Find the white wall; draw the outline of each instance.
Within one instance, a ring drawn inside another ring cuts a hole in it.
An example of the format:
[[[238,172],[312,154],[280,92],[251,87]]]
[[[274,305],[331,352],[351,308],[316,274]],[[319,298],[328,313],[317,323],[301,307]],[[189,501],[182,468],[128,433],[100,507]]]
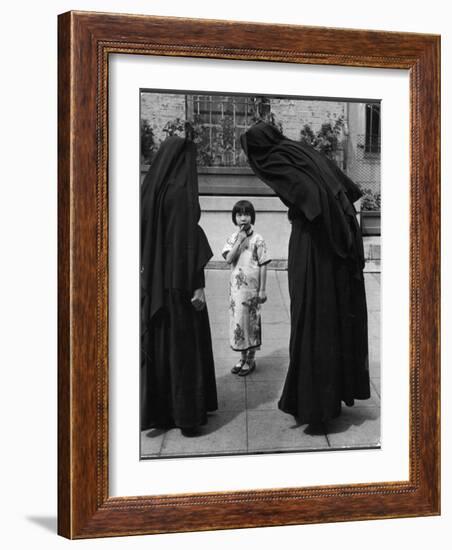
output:
[[[287,209],[278,197],[216,197],[200,196],[200,203],[202,212],[200,223],[207,236],[214,255],[212,261],[218,261],[222,260],[221,252],[226,240],[237,229],[232,223],[231,212],[235,201],[244,199],[252,202],[256,211],[255,231],[261,234],[266,241],[271,258],[275,260],[287,260],[287,253],[291,227],[287,214]]]
[[[450,395],[452,391],[451,352],[451,272],[452,192],[450,184],[444,186],[443,287],[443,380],[443,517],[290,527],[101,540],[72,543],[55,536],[56,494],[56,113],[56,45],[57,13],[73,9],[197,17],[422,32],[443,33],[443,87],[447,88],[443,103],[443,151],[451,151],[451,16],[447,12],[447,1],[432,0],[428,3],[413,0],[410,4],[385,0],[372,5],[353,0],[297,3],[290,0],[274,2],[231,0],[226,1],[138,0],[53,0],[33,3],[18,0],[3,3],[1,23],[2,56],[1,117],[1,186],[5,193],[0,202],[1,278],[0,292],[2,377],[0,401],[2,423],[0,484],[2,528],[2,546],[7,549],[80,547],[87,548],[194,548],[274,548],[289,547],[311,549],[362,547],[368,550],[402,546],[409,549],[448,548],[452,534],[451,417]],[[443,181],[451,182],[451,160],[444,155]]]

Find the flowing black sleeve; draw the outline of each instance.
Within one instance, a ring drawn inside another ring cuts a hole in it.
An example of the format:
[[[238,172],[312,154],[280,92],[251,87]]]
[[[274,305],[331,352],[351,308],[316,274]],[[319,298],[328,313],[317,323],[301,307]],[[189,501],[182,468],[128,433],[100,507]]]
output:
[[[357,201],[363,194],[361,190],[357,184],[342,171],[334,161],[325,156],[327,162],[331,169],[339,180],[342,185],[349,200],[353,203]]]
[[[196,290],[200,288],[205,288],[205,278],[204,269],[200,269],[196,274],[194,278],[194,289],[192,290]]]
[[[202,228],[198,224],[197,228],[197,260],[195,266],[195,270],[193,280],[193,290],[205,287],[205,280],[204,269],[208,262],[212,258],[213,254],[210,246],[206,236]]]

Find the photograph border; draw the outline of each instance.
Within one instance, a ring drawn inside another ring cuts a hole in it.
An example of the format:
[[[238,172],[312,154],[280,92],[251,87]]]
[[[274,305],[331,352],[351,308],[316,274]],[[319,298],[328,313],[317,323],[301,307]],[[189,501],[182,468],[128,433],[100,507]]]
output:
[[[58,533],[68,538],[81,538],[329,522],[434,515],[440,514],[440,194],[440,37],[436,35],[131,15],[82,12],[68,12],[59,16],[58,41]],[[108,381],[109,377],[108,344],[108,87],[110,54],[156,55],[409,70],[410,82],[410,344],[410,414],[409,477],[407,481],[184,494],[109,497],[108,485]]]

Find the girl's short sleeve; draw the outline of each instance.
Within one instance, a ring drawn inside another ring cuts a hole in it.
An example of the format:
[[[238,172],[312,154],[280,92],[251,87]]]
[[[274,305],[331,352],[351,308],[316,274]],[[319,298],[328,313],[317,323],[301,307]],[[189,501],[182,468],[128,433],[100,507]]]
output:
[[[256,252],[258,265],[261,266],[267,264],[271,261],[271,257],[268,251],[267,246],[265,241],[262,237],[258,236],[260,237],[256,240]]]
[[[223,248],[221,253],[224,259],[226,259],[227,254],[231,251],[234,245],[237,238],[237,233],[233,233],[227,240]]]

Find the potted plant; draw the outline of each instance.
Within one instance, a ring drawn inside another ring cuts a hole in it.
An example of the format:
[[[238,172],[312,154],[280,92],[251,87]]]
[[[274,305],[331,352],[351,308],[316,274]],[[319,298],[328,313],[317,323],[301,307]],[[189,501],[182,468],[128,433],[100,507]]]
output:
[[[381,233],[381,197],[380,192],[375,192],[367,188],[363,190],[363,195],[361,199],[361,228],[363,235],[374,236],[379,236]]]

